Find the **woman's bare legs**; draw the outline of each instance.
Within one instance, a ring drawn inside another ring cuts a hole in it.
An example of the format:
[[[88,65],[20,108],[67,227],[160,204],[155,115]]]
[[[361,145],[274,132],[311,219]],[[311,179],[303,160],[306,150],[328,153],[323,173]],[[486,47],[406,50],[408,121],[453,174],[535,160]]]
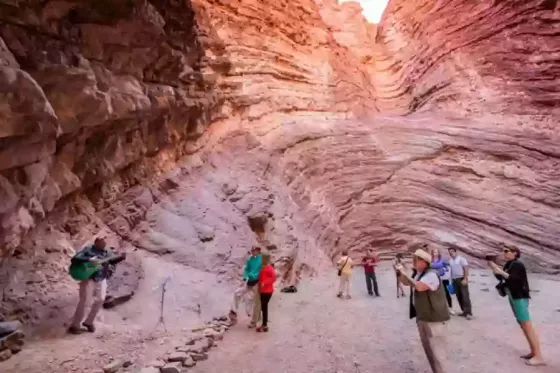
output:
[[[519,323],[529,344],[532,356],[529,361],[537,363],[542,363],[543,361],[539,340],[531,321],[524,321]]]

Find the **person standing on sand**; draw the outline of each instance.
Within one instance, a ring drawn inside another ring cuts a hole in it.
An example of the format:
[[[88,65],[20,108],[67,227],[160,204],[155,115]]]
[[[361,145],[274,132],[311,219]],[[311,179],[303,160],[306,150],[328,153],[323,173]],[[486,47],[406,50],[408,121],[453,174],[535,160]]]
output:
[[[270,263],[271,259],[270,253],[266,252],[262,254],[262,268],[260,272],[258,288],[259,288],[260,303],[262,312],[262,325],[255,330],[258,332],[268,332],[268,306],[274,291],[274,286],[277,276],[276,272]]]
[[[401,275],[399,271],[395,270],[396,274],[396,280],[397,298],[402,297],[400,296],[405,297],[404,287],[402,282],[400,280]],[[403,266],[404,268],[403,255],[400,253],[398,253],[393,261],[393,265],[395,268],[399,265]]]
[[[448,345],[445,339],[447,333],[447,322],[451,319],[442,283],[436,272],[429,267],[433,257],[424,250],[418,249],[413,256],[413,262],[414,270],[412,276],[407,275],[406,270],[403,265],[396,265],[395,269],[401,273],[401,281],[412,288],[410,299],[410,318],[415,318],[421,342],[433,373],[446,373],[456,369],[444,369],[448,362],[444,359]]]
[[[451,278],[458,302],[462,311],[459,315],[464,317],[468,320],[472,319],[472,308],[468,284],[469,272],[468,262],[465,258],[457,254],[457,250],[453,247],[448,249],[451,258],[449,260]]]
[[[378,297],[380,296],[378,288],[378,284],[376,278],[375,268],[377,265],[377,259],[373,251],[374,250],[369,249],[363,259],[361,264],[364,268],[365,278],[368,294],[372,297],[374,294]],[[371,288],[373,284],[373,289]]]
[[[255,327],[259,317],[261,308],[260,303],[260,298],[257,284],[258,284],[262,261],[261,252],[261,248],[257,246],[253,246],[251,250],[251,256],[247,259],[243,275],[243,283],[234,293],[234,297],[232,307],[229,314],[230,318],[233,322],[237,322],[237,313],[240,301],[248,292],[253,292],[253,298],[254,302],[253,307],[252,317],[248,327],[251,328]]]
[[[349,256],[347,251],[343,251],[342,256],[337,263],[338,272],[339,280],[339,289],[337,297],[342,299],[344,291],[346,291],[346,298],[349,299],[351,298],[350,291],[353,261]]]
[[[89,279],[79,282],[79,300],[70,326],[68,332],[72,334],[79,334],[84,331],[82,325],[89,333],[94,333],[96,329],[94,323],[96,317],[102,307],[106,297],[107,287],[107,279],[111,277],[115,269],[114,265],[118,262],[126,259],[126,254],[121,254],[118,259],[113,252],[106,247],[106,242],[104,238],[96,238],[93,245],[87,246],[78,252],[72,259],[73,264],[85,263],[100,264],[105,260],[114,257],[117,259],[110,262],[105,262]],[[83,320],[85,314],[86,302],[91,295],[93,295],[93,302],[87,318]]]
[[[443,283],[447,301],[451,316],[454,315],[454,311],[452,309],[452,298],[448,288],[450,283],[450,270],[449,265],[441,255],[438,249],[433,248],[431,252],[432,258],[431,268],[437,272]]]
[[[520,257],[520,251],[517,247],[504,245],[503,252],[506,262],[503,268],[489,259],[489,266],[500,281],[499,287],[503,289],[508,298],[515,317],[521,328],[530,347],[530,353],[520,357],[526,360],[526,364],[533,366],[545,365],[542,355],[539,340],[530,318],[529,309],[530,290],[528,281],[526,268],[522,262],[518,260]]]

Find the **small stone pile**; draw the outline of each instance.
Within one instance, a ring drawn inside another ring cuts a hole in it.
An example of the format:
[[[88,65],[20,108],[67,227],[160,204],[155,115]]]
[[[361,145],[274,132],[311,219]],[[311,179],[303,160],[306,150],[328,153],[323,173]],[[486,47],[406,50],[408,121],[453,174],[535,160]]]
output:
[[[129,372],[134,373],[184,373],[201,361],[208,359],[208,353],[211,348],[217,346],[219,341],[223,340],[224,333],[230,328],[231,324],[227,316],[216,318],[211,322],[207,322],[201,327],[191,330],[194,334],[185,341],[185,343],[175,347],[175,349],[162,358],[149,363],[147,367],[137,369],[130,371],[123,371],[123,373]],[[129,361],[120,360],[114,361],[104,367],[104,373],[117,373],[123,368],[132,365]]]
[[[17,321],[12,321],[8,322],[0,322],[0,362],[7,360],[13,355],[21,351],[24,344],[24,339],[25,335],[21,330],[22,324]]]

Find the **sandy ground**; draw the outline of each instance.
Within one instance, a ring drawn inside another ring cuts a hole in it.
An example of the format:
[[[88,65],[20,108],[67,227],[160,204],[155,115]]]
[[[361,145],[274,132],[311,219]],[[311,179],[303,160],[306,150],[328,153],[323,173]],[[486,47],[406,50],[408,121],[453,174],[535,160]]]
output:
[[[340,300],[334,297],[337,279],[335,271],[303,283],[296,294],[275,293],[272,303],[270,333],[258,334],[246,328],[246,317],[241,315],[240,323],[228,332],[223,342],[211,352],[210,359],[194,368],[195,373],[221,373],[225,372],[248,373],[349,373],[353,372],[422,373],[430,371],[419,342],[414,322],[408,319],[408,299],[396,299],[393,271],[388,267],[381,267],[378,274],[382,298],[372,298],[367,295],[362,271],[357,269],[353,279],[353,300]],[[228,306],[230,296],[223,285],[216,282],[209,274],[193,272],[184,273],[184,267],[170,263],[166,267],[154,260],[148,277],[133,300],[114,311],[104,312],[97,335],[68,336],[31,343],[19,354],[0,366],[1,373],[99,372],[101,367],[115,356],[135,360],[135,366],[140,366],[172,349],[186,335],[189,327]],[[531,309],[549,366],[536,368],[527,367],[518,356],[526,351],[525,342],[505,299],[498,297],[493,288],[494,280],[487,271],[474,271],[471,288],[475,318],[471,321],[454,317],[450,325],[449,355],[459,372],[495,373],[513,371],[517,373],[533,372],[556,373],[560,372],[560,282],[536,276],[531,277],[531,285],[535,290]],[[157,299],[160,293],[153,287],[170,274],[173,279],[169,289],[169,299],[166,313],[167,333],[160,326],[155,330],[159,314]],[[191,309],[201,306],[202,316]]]
[[[242,322],[228,333],[224,344],[213,353],[209,361],[195,367],[195,373],[222,373],[226,371],[240,373],[288,372],[293,373],[349,373],[353,372],[422,373],[430,371],[419,341],[414,322],[408,319],[408,299],[396,299],[393,271],[389,268],[381,268],[379,273],[382,295],[379,299],[367,296],[362,270],[357,270],[353,279],[354,298],[350,300],[335,299],[336,273],[303,284],[297,294],[275,294],[272,306],[270,333],[261,335],[246,329]],[[487,271],[477,271],[473,276],[471,287],[475,319],[469,321],[456,317],[451,320],[449,340],[449,358],[454,362],[458,372],[496,373],[512,371],[518,373],[531,372],[556,373],[560,371],[560,355],[557,350],[560,343],[560,282],[536,278],[531,279],[532,287],[536,290],[531,308],[549,366],[536,368],[526,366],[518,356],[526,351],[525,341],[505,299],[499,297],[493,288],[494,277],[487,277]]]

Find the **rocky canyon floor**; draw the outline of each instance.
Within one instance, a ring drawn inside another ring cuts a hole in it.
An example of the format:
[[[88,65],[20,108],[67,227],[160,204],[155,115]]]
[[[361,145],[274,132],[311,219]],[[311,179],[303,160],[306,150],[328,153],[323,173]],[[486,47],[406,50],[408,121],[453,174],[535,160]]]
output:
[[[414,323],[408,319],[408,304],[406,299],[396,299],[394,292],[394,274],[387,264],[378,271],[382,295],[379,299],[367,296],[361,271],[357,270],[353,279],[353,300],[335,299],[336,275],[330,272],[323,273],[311,280],[302,282],[297,294],[276,293],[272,302],[270,333],[258,334],[245,327],[245,318],[241,317],[239,324],[226,333],[225,338],[211,354],[208,361],[200,362],[192,371],[196,373],[232,372],[243,373],[283,372],[302,373],[406,372],[427,373],[429,368],[419,342]],[[95,335],[63,336],[34,342],[20,353],[0,366],[5,373],[74,372],[96,372],[112,358],[121,357],[133,360],[135,366],[142,366],[170,349],[188,335],[190,328],[200,322],[192,311],[183,307],[185,300],[194,293],[201,290],[202,274],[181,272],[178,268],[169,268],[173,278],[169,290],[166,314],[167,334],[158,322],[157,289],[141,288],[135,299],[114,311],[104,311],[99,333]],[[535,368],[527,367],[518,356],[525,352],[525,342],[506,301],[493,291],[494,281],[486,270],[476,270],[472,277],[471,288],[475,317],[471,322],[456,317],[450,322],[448,358],[455,362],[456,372],[490,373],[512,371],[520,373],[535,372]],[[560,281],[533,274],[531,281],[534,290],[531,311],[548,363],[546,367],[538,368],[538,372],[548,373],[559,372],[560,356],[555,353],[560,342]],[[216,283],[204,296],[212,298],[215,313],[227,307],[230,299],[230,290]]]

